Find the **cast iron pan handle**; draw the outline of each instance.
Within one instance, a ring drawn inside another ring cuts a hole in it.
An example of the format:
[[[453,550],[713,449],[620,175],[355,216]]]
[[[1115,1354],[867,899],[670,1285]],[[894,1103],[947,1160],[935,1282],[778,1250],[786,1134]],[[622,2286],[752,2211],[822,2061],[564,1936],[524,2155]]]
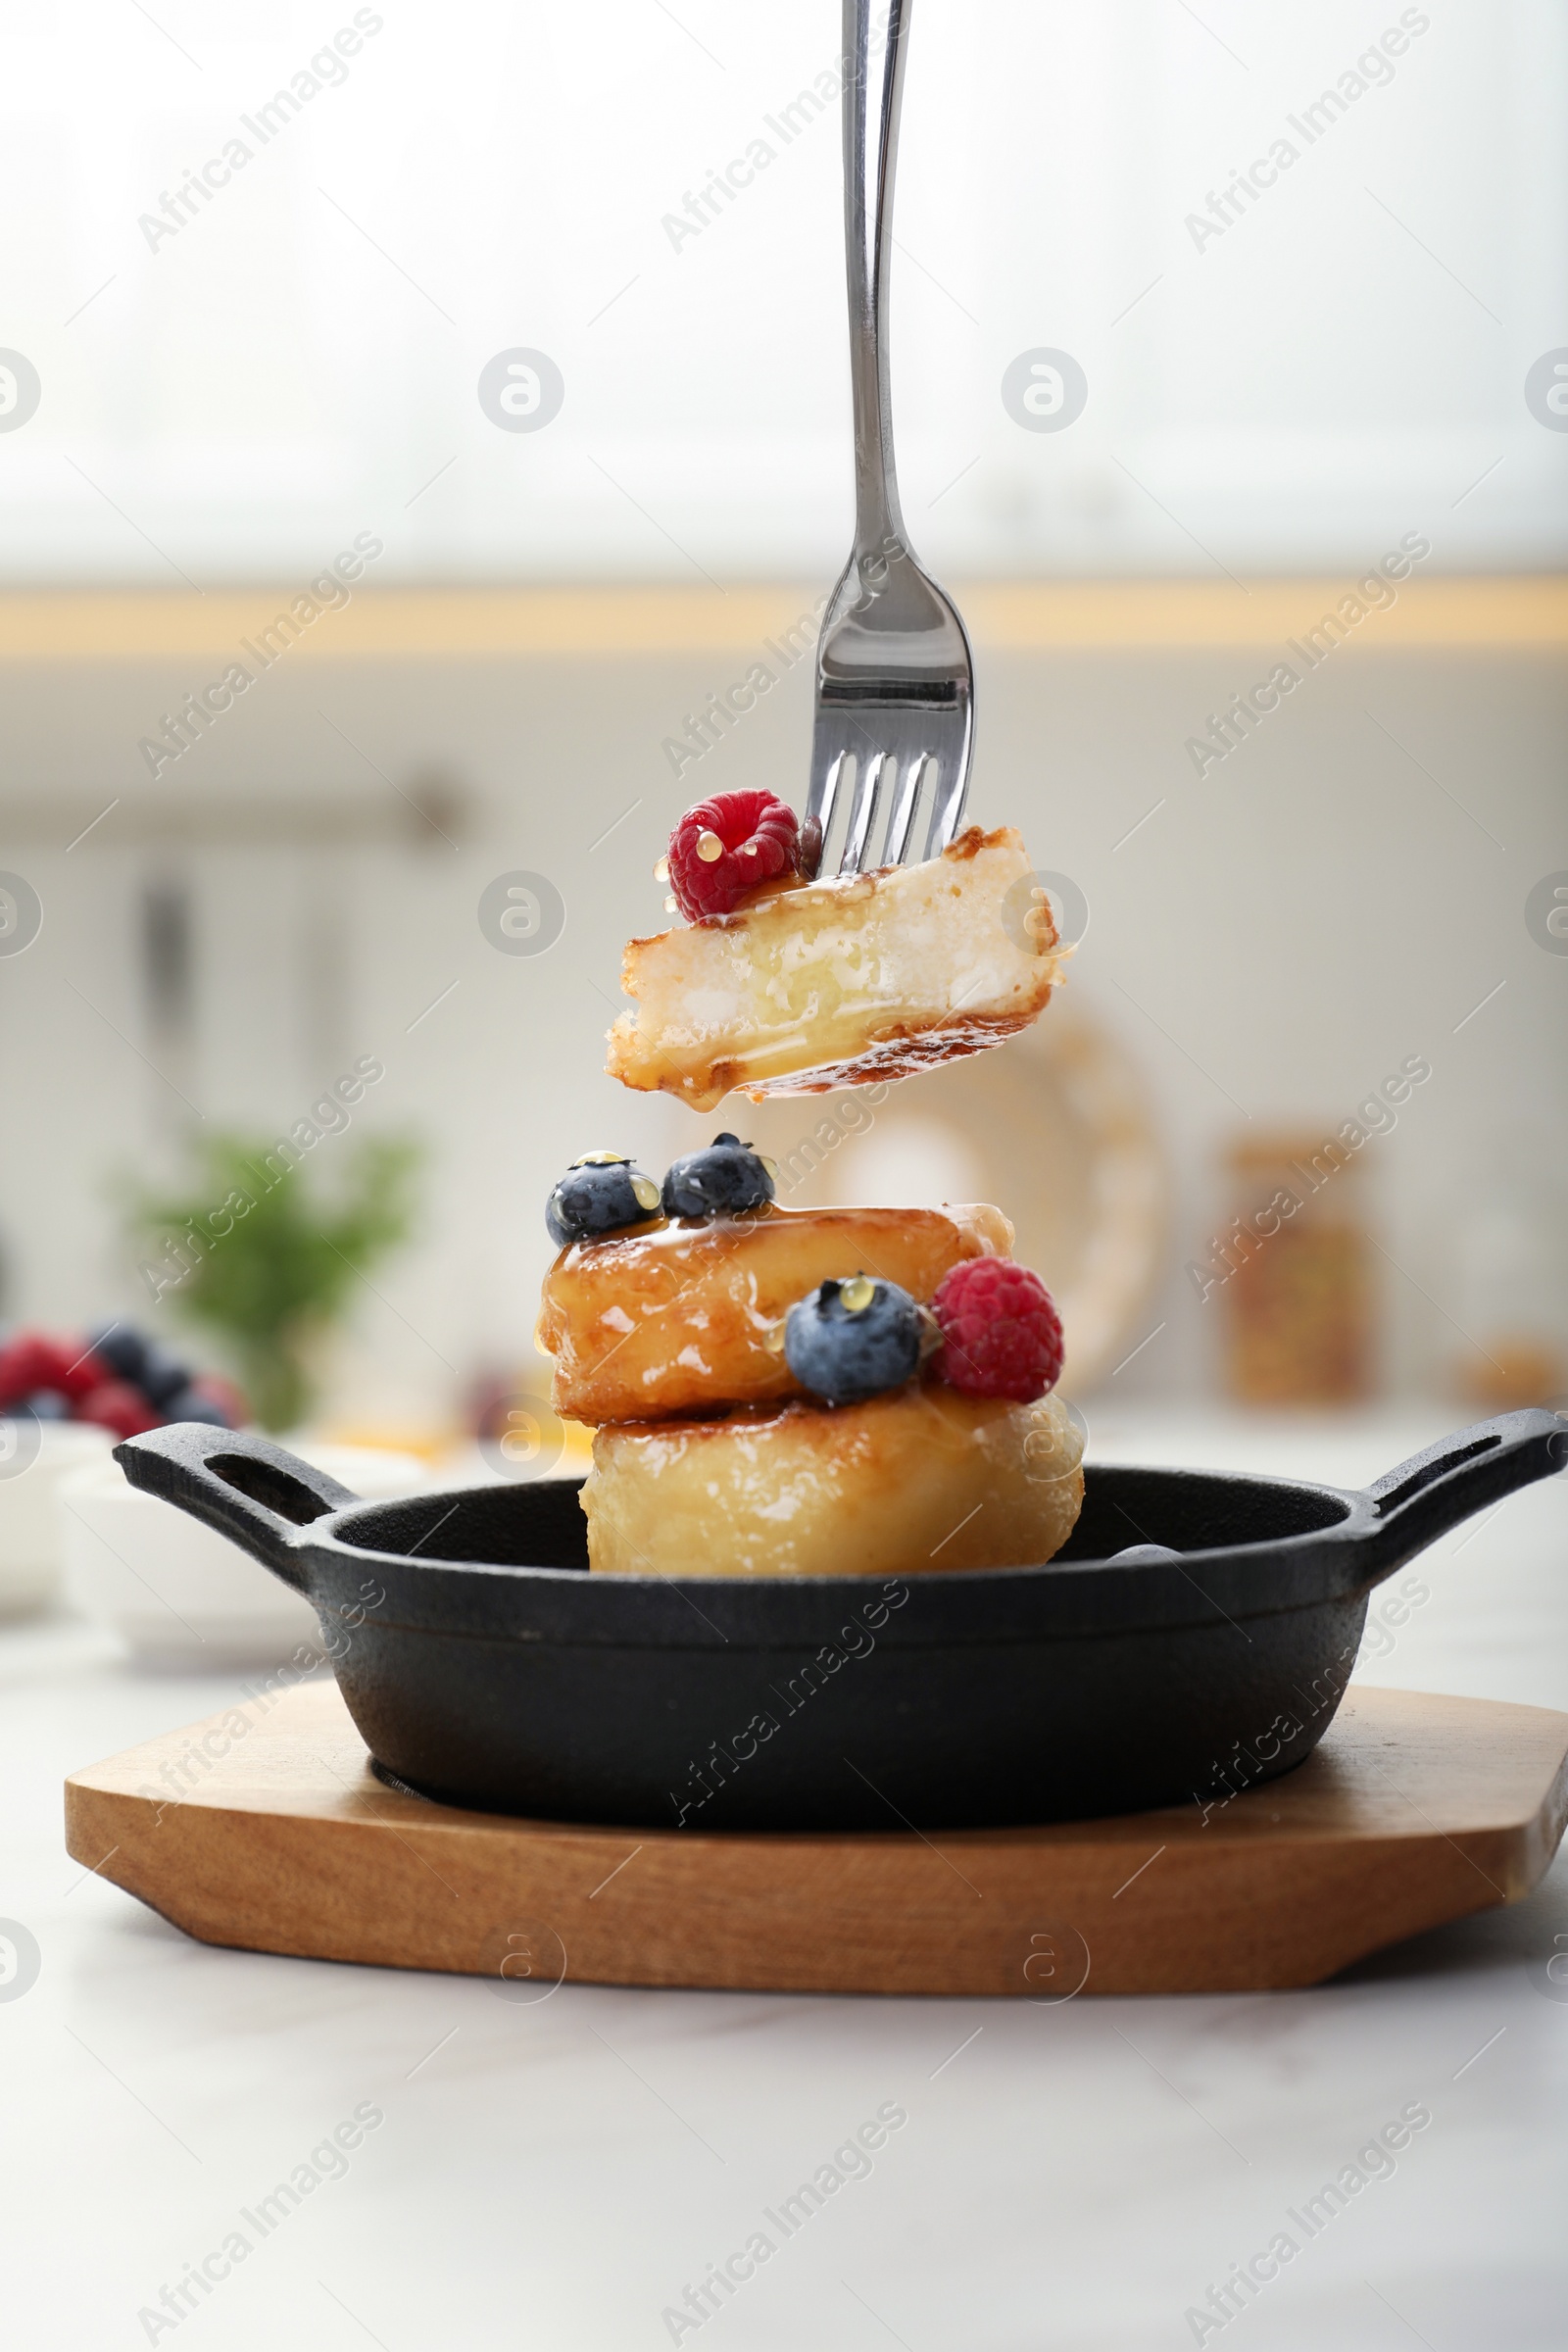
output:
[[[309,1578],[297,1548],[300,1531],[324,1515],[355,1503],[361,1497],[267,1438],[200,1423],[176,1423],[128,1439],[113,1449],[131,1486],[164,1498],[241,1545],[291,1587],[310,1597]]]
[[[1531,1408],[1508,1413],[1448,1436],[1388,1473],[1364,1493],[1379,1521],[1365,1542],[1373,1575],[1362,1582],[1379,1582],[1413,1554],[1473,1514],[1526,1485],[1561,1470],[1568,1462],[1568,1423],[1545,1408]]]

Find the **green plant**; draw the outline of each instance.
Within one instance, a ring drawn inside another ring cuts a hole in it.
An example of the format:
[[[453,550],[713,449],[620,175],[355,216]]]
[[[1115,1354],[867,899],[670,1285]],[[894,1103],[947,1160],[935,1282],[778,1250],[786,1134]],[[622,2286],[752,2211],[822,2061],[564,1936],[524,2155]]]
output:
[[[134,1198],[130,1223],[140,1245],[163,1250],[159,1263],[143,1261],[141,1271],[156,1298],[167,1296],[173,1312],[220,1337],[259,1422],[271,1431],[295,1428],[310,1409],[316,1390],[311,1353],[326,1331],[343,1316],[346,1301],[365,1271],[406,1239],[412,1225],[414,1183],[421,1149],[409,1139],[368,1138],[344,1157],[331,1186],[276,1142],[221,1133],[202,1140],[196,1154],[198,1191],[186,1197],[145,1193]]]

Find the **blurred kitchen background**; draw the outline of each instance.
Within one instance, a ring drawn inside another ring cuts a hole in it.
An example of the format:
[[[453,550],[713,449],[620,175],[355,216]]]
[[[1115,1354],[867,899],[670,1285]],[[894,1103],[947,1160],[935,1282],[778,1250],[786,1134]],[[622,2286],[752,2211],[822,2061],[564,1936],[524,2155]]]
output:
[[[895,385],[910,537],[969,619],[979,671],[974,818],[1020,827],[1077,949],[1066,988],[1027,1040],[891,1091],[690,1114],[601,1074],[623,940],[664,922],[654,867],[684,806],[741,783],[803,797],[816,612],[844,558],[852,518],[834,3],[760,14],[722,0],[614,0],[588,15],[527,6],[84,5],[6,24],[0,336],[0,643],[8,717],[0,778],[0,1321],[65,1335],[118,1317],[212,1372],[245,1375],[220,1327],[183,1322],[130,1204],[151,1195],[200,1205],[209,1139],[287,1136],[355,1065],[378,1067],[288,1179],[324,1215],[376,1136],[417,1145],[409,1239],[364,1259],[317,1320],[305,1419],[318,1436],[448,1459],[547,1385],[531,1342],[550,1183],[583,1150],[628,1148],[653,1168],[730,1122],[784,1163],[783,1200],[999,1200],[1066,1307],[1069,1393],[1109,1442],[1129,1412],[1396,1407],[1428,1431],[1568,1390],[1563,998],[1567,986],[1568,25],[1555,5],[1270,11],[1251,1],[920,4],[909,72],[897,218]],[[501,1470],[555,1457],[523,1423]],[[761,664],[769,680],[741,715],[719,703]],[[1294,1181],[1303,1207],[1268,1231],[1267,1205]],[[1235,708],[1285,663],[1293,690]]]

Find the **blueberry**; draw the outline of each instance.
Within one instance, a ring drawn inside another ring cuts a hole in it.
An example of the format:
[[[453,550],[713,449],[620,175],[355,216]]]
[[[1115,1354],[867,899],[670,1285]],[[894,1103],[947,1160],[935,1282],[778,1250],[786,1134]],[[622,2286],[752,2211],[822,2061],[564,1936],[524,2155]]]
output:
[[[119,1378],[136,1386],[140,1385],[144,1366],[149,1352],[149,1343],[134,1328],[120,1322],[112,1322],[91,1330],[87,1336],[92,1350]]]
[[[550,1194],[546,1208],[546,1224],[552,1239],[562,1248],[646,1221],[660,1212],[660,1192],[654,1181],[631,1160],[619,1154],[596,1152],[577,1160]]]
[[[190,1368],[176,1360],[158,1345],[150,1342],[146,1345],[142,1371],[135,1384],[154,1408],[172,1415],[171,1400],[188,1388],[192,1378]]]
[[[88,1335],[93,1352],[121,1379],[135,1387],[156,1410],[167,1410],[168,1400],[189,1386],[192,1376],[190,1368],[173,1357],[159,1343],[123,1324],[109,1324]]]
[[[219,1427],[229,1427],[226,1413],[212,1397],[187,1385],[160,1402],[159,1407],[171,1422],[200,1422]]]
[[[662,1192],[664,1213],[671,1217],[701,1218],[718,1214],[739,1215],[762,1207],[773,1200],[776,1166],[729,1132],[717,1135],[710,1148],[680,1157],[668,1169]]]
[[[804,1387],[835,1403],[852,1402],[900,1386],[915,1374],[921,1357],[921,1312],[908,1293],[891,1282],[874,1281],[860,1274],[846,1282],[830,1280],[789,1309],[785,1329],[785,1356],[790,1369]]]

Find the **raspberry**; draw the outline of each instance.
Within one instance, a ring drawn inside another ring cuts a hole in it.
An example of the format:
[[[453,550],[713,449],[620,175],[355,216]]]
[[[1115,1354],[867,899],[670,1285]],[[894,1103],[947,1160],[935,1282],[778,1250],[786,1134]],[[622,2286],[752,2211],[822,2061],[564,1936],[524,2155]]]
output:
[[[113,1376],[111,1368],[91,1348],[74,1341],[55,1346],[62,1367],[52,1386],[74,1403]]]
[[[728,914],[758,886],[799,868],[799,827],[794,809],[764,790],[741,790],[714,796],[684,812],[670,836],[667,858],[669,884],[679,909],[688,921]]]
[[[200,1412],[182,1411],[178,1414],[171,1414],[170,1418],[203,1418],[235,1429],[243,1428],[253,1417],[248,1401],[236,1385],[220,1375],[206,1373],[198,1376],[184,1395],[185,1400],[194,1399],[201,1407]]]
[[[90,1354],[84,1356],[80,1344],[67,1346],[40,1333],[24,1331],[11,1338],[0,1350],[0,1412],[38,1390],[51,1391],[75,1396],[104,1375]],[[90,1369],[91,1377],[83,1384],[81,1373]]]
[[[1043,1396],[1058,1381],[1063,1361],[1062,1326],[1054,1301],[1038,1276],[1007,1258],[984,1256],[958,1263],[943,1280],[930,1303],[944,1340],[932,1362],[935,1375],[963,1393],[1028,1402]]]
[[[76,1418],[107,1428],[121,1439],[126,1439],[160,1426],[163,1416],[128,1383],[112,1379],[101,1383],[80,1399],[76,1409]]]

